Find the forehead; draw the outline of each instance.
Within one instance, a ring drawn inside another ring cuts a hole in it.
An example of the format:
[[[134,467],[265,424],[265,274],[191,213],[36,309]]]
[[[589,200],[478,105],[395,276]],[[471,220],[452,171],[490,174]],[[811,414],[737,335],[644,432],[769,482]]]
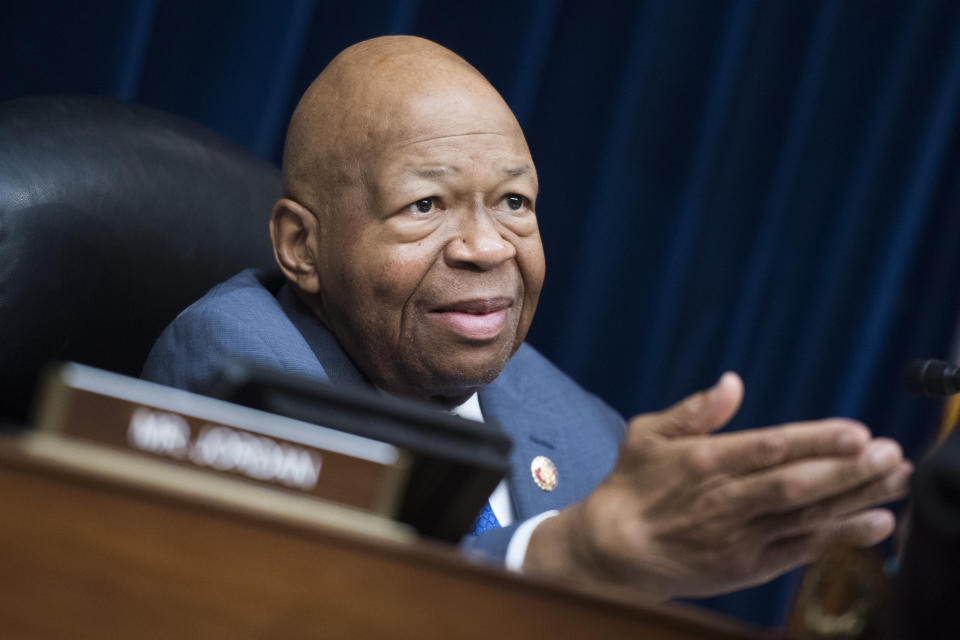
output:
[[[497,169],[516,169],[522,165],[529,165],[529,171],[533,168],[526,142],[518,123],[502,99],[487,85],[472,90],[468,87],[408,96],[395,108],[387,128],[383,131],[373,149],[379,169],[394,174],[410,169],[422,169],[423,165],[438,164],[450,171],[463,171],[470,166]]]
[[[480,131],[454,135],[447,135],[418,139],[396,144],[382,150],[380,168],[380,174],[414,173],[428,177],[439,177],[478,170],[491,170],[507,172],[515,176],[532,173],[533,164],[524,141],[515,136]]]

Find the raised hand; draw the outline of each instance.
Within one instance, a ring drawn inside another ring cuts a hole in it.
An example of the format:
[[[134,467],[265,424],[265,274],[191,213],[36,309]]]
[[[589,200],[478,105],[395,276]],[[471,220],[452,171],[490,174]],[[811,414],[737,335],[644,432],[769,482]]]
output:
[[[528,548],[524,570],[554,572],[633,585],[655,598],[711,595],[759,584],[814,559],[826,543],[839,538],[854,546],[871,546],[891,534],[895,525],[892,512],[872,507],[904,496],[912,468],[897,444],[889,439],[872,438],[867,428],[854,420],[837,418],[716,435],[710,433],[728,422],[740,405],[744,389],[737,374],[727,373],[711,389],[693,395],[664,411],[632,418],[615,468],[588,498],[538,526]]]

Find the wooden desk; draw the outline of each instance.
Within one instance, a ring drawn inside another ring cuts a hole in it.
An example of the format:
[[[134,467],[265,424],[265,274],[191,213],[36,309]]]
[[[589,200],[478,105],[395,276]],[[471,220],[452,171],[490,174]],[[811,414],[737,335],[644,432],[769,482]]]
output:
[[[689,608],[649,606],[633,602],[628,592],[612,589],[550,584],[463,560],[453,548],[412,539],[402,532],[353,533],[301,516],[291,517],[228,505],[212,497],[190,496],[102,477],[25,455],[15,439],[0,441],[0,576],[0,635],[7,638],[545,638],[734,639],[768,637],[757,630]]]

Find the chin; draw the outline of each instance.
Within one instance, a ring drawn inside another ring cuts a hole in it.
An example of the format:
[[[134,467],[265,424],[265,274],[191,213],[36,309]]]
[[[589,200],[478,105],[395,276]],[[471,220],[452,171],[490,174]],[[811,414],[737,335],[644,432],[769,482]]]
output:
[[[496,340],[481,344],[442,340],[410,340],[400,359],[395,361],[389,376],[384,379],[389,385],[379,384],[382,388],[410,396],[428,400],[442,405],[455,406],[477,391],[497,378],[520,344],[515,330],[509,330],[499,336]]]
[[[456,405],[470,395],[497,378],[512,354],[512,349],[505,354],[496,358],[479,361],[472,359],[466,362],[459,362],[453,367],[447,362],[431,371],[429,389],[430,395],[435,398],[446,398],[457,400]]]

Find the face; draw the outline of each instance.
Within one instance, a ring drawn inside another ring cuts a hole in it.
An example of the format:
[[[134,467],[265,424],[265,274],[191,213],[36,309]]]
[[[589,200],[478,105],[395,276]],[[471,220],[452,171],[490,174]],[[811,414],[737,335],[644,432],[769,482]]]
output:
[[[490,105],[457,94],[418,100],[397,116],[404,123],[366,158],[362,183],[344,191],[321,221],[319,244],[319,314],[352,358],[383,390],[453,404],[495,378],[522,342],[531,323],[544,276],[544,261],[535,212],[538,178],[517,122],[501,102],[492,110]]]

